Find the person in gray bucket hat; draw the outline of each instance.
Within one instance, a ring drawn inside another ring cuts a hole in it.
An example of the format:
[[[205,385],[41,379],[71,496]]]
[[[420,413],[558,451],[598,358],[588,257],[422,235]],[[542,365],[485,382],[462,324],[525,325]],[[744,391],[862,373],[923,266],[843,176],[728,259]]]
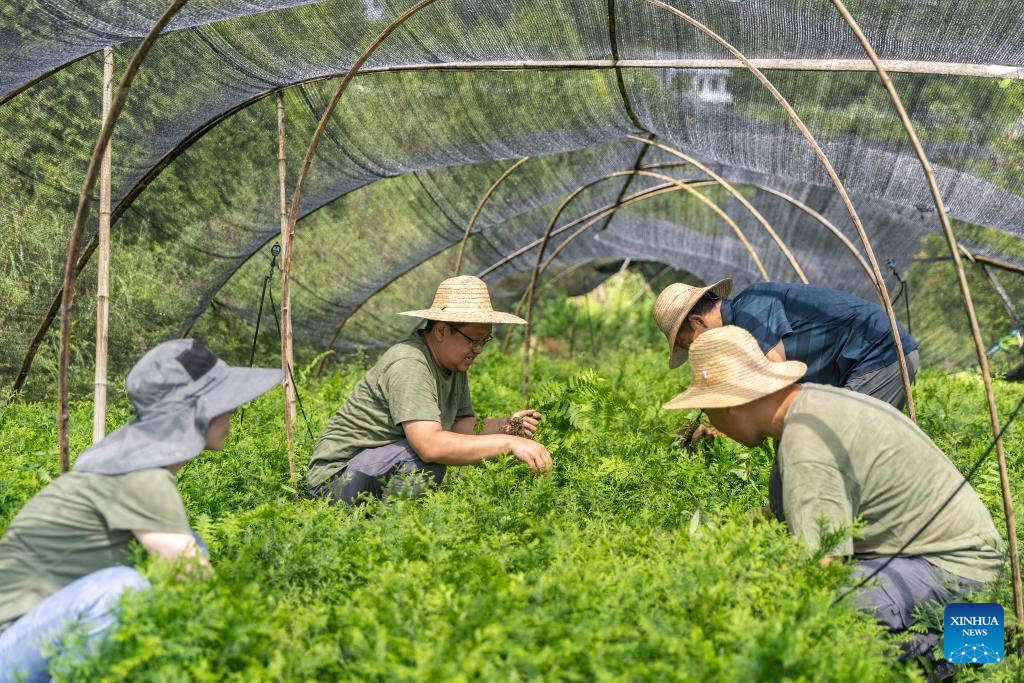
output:
[[[71,471],[51,482],[24,505],[0,538],[0,683],[16,680],[49,681],[49,653],[62,650],[67,629],[73,622],[93,645],[115,621],[113,610],[125,589],[145,589],[149,583],[132,566],[131,541],[136,539],[149,553],[182,564],[183,573],[209,573],[206,547],[192,530],[175,480],[178,469],[205,449],[222,450],[234,410],[278,385],[283,373],[278,369],[230,367],[194,340],[180,339],[162,343],[144,355],[129,373],[125,385],[137,417],[80,455]]]

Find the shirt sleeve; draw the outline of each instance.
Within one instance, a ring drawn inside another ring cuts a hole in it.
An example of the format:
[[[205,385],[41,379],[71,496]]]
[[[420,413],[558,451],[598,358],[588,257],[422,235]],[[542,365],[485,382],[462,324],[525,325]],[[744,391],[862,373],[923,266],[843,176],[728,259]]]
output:
[[[733,324],[747,330],[756,340],[763,353],[767,353],[781,340],[793,331],[784,309],[782,295],[774,292],[759,292],[739,297],[732,303],[733,317]]]
[[[437,384],[430,370],[424,363],[412,358],[405,358],[392,363],[384,374],[381,384],[393,425],[398,426],[407,421],[417,421],[421,420],[441,422],[441,415],[437,390]]]
[[[792,535],[812,550],[817,550],[821,542],[822,520],[825,532],[849,529],[853,522],[852,506],[842,475],[835,466],[819,461],[803,461],[784,465],[782,471],[783,507],[786,521]],[[829,552],[830,555],[848,556],[853,554],[853,538],[847,537],[836,548]]]
[[[99,510],[110,530],[134,530],[190,534],[191,529],[181,496],[177,489],[175,475],[163,468],[154,468],[117,476],[120,481],[115,494]]]
[[[456,415],[456,419],[467,417],[475,417],[476,414],[472,404],[468,378],[464,376],[461,379],[461,387],[459,407]]]

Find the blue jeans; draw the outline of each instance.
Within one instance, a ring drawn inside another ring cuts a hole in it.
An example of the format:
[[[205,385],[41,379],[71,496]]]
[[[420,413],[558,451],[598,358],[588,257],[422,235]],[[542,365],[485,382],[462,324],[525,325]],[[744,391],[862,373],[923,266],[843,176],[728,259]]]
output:
[[[146,589],[150,584],[135,569],[124,567],[109,567],[82,577],[49,596],[19,619],[0,635],[0,683],[7,683],[19,680],[19,674],[29,683],[49,681],[49,658],[40,652],[41,647],[52,645],[60,649],[63,635],[69,623],[75,620],[82,625],[87,642],[95,643],[115,621],[113,610],[125,589]]]
[[[28,683],[42,683],[50,680],[49,657],[42,654],[41,649],[62,649],[62,638],[70,623],[78,622],[89,645],[97,644],[106,630],[115,623],[114,609],[126,589],[142,590],[150,587],[148,582],[137,570],[117,565],[87,574],[52,594],[20,618],[0,635],[0,683],[11,683],[22,680]],[[204,555],[209,556],[208,547],[193,530],[193,535]]]

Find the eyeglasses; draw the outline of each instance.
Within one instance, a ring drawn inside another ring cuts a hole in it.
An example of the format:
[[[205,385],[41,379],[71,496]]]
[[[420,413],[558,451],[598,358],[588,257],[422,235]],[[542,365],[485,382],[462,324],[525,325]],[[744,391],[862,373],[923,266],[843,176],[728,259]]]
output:
[[[482,351],[485,346],[491,341],[493,340],[493,336],[489,335],[483,339],[477,340],[470,337],[454,326],[448,326],[453,330],[461,335],[470,342],[471,349],[476,349]]]

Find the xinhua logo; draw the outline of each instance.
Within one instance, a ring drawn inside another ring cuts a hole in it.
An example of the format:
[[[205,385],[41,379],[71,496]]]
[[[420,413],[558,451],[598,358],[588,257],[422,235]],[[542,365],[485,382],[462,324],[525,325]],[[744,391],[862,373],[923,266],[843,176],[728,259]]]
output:
[[[994,603],[951,603],[945,607],[943,643],[945,658],[952,663],[1000,663],[1004,655],[1004,611],[1001,605]]]

